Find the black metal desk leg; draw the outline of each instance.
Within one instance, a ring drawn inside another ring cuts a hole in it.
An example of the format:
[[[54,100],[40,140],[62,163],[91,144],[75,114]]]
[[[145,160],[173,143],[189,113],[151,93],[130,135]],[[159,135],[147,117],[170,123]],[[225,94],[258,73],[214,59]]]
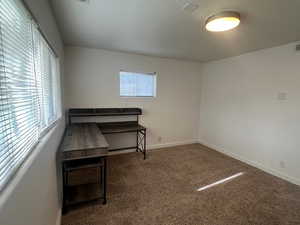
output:
[[[137,131],[136,134],[136,152],[138,152],[139,148],[139,131]]]
[[[146,130],[144,130],[144,161],[146,158]]]
[[[68,125],[71,125],[72,121],[70,114],[68,117]]]
[[[103,175],[103,204],[106,204],[107,201],[106,196],[106,192],[107,178],[107,174],[105,173],[107,173],[106,169],[107,171],[107,166],[106,157],[103,158],[104,162]]]
[[[68,184],[67,177],[67,173],[64,168],[64,164],[63,166],[62,171],[63,175],[62,173],[63,179],[63,203],[62,212],[63,214],[67,213],[68,210],[67,209],[67,184]]]
[[[100,176],[101,174],[100,181],[101,186],[103,183],[103,178],[102,180],[103,172],[103,167],[100,167]]]

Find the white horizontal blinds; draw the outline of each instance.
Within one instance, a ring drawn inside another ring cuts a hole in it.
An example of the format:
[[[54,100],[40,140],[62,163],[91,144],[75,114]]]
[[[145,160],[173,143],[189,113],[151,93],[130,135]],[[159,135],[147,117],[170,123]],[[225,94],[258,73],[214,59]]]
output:
[[[52,84],[53,94],[54,110],[55,120],[61,117],[61,91],[60,93],[61,87],[60,78],[59,73],[60,75],[59,64],[59,58],[55,56],[53,52],[51,50],[51,59],[52,77]]]
[[[57,66],[58,61],[56,56],[55,56],[53,52],[48,45],[47,45],[49,60],[49,79],[48,77],[49,84],[48,82],[49,92],[48,96],[49,102],[49,110],[48,125],[51,125],[58,117],[59,110],[58,109],[58,93],[60,89],[57,87],[59,87],[58,76],[58,64]]]
[[[57,119],[58,106],[57,101],[58,103],[58,87],[59,87],[57,78],[58,74],[57,63],[57,59],[52,51],[40,33],[37,28],[34,28],[34,39],[35,47],[34,45],[35,59],[35,69],[37,76],[37,84],[39,96],[39,101],[41,105],[41,131],[45,130],[50,125]]]
[[[19,167],[29,153],[38,142],[41,137],[60,115],[60,107],[58,58],[57,59],[23,5],[21,0],[0,0],[0,191]]]
[[[155,96],[156,88],[156,76],[153,72],[153,74],[135,73],[129,72],[125,72],[121,71],[120,74],[120,96],[139,97],[151,97]]]
[[[30,18],[20,0],[0,0],[0,17],[1,35],[0,40],[1,44],[0,79],[0,96],[1,100],[0,105],[0,190],[10,177],[22,162],[28,153],[38,141],[39,135],[39,100],[34,69],[32,23]]]

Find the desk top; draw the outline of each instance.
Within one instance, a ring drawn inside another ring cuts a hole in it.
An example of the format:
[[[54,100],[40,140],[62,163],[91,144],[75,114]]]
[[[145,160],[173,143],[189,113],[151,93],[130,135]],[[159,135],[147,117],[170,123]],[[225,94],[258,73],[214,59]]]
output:
[[[134,132],[142,130],[146,130],[146,128],[140,125],[136,122],[111,122],[109,123],[99,123],[97,124],[103,134],[124,133],[127,132]]]
[[[78,124],[73,124],[67,127],[66,133],[62,145],[63,159],[64,161],[78,159],[97,157],[106,156],[108,153],[108,144],[105,138],[98,127],[97,127],[96,123],[76,123]]]
[[[80,117],[99,116],[125,116],[140,115],[142,114],[142,110],[139,108],[73,108],[69,109],[69,117]]]

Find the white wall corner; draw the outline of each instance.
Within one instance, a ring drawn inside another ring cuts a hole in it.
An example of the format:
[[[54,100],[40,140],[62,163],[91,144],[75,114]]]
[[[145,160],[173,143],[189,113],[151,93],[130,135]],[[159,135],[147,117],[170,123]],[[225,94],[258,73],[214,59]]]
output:
[[[271,168],[265,166],[260,163],[246,159],[246,158],[239,156],[226,149],[223,148],[207,142],[202,140],[198,140],[198,143],[207,147],[213,150],[217,151],[235,159],[236,159],[245,163],[252,166],[264,171],[265,172],[280,178],[285,180],[289,182],[300,186],[300,180],[294,177],[292,177],[288,175],[278,171],[278,170]]]
[[[56,221],[55,225],[61,225],[62,213],[62,209],[59,209],[57,215]]]

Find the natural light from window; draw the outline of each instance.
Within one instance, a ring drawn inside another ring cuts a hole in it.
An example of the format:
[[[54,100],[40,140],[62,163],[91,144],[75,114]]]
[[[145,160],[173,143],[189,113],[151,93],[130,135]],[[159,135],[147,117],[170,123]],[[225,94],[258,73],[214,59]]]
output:
[[[142,73],[128,72],[120,71],[120,96],[123,97],[155,97],[156,95],[156,73]]]
[[[202,187],[196,190],[198,191],[202,191],[207,189],[218,185],[231,180],[243,175],[245,173],[241,172],[239,173],[238,173],[229,177],[226,178],[213,183]]]

